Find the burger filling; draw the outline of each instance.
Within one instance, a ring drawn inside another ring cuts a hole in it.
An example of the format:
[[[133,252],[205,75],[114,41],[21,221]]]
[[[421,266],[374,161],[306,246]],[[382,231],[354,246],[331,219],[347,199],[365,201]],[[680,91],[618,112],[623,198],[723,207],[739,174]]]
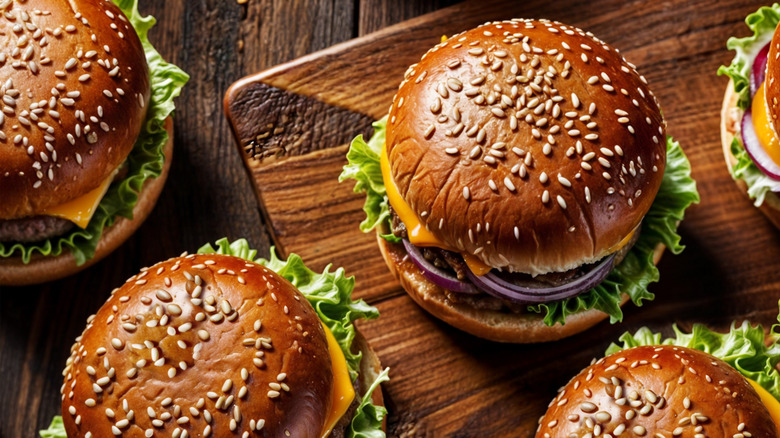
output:
[[[718,74],[727,75],[732,81],[737,100],[736,107],[724,113],[726,131],[734,136],[730,145],[730,151],[735,160],[730,169],[733,178],[741,180],[746,184],[748,194],[758,207],[762,204],[767,194],[780,192],[780,144],[771,122],[766,99],[765,77],[767,70],[769,45],[780,20],[780,5],[764,6],[746,18],[746,23],[753,32],[752,36],[741,38],[730,38],[727,44],[728,48],[734,50],[736,54],[731,64],[720,68]]]
[[[10,242],[31,243],[40,241],[64,234],[72,229],[75,225],[72,221],[52,216],[36,216],[26,218],[7,220],[0,220],[0,242]]]
[[[594,269],[598,263],[585,265],[563,272],[554,272],[535,276],[521,273],[513,273],[507,276],[515,284],[530,288],[541,289],[564,286],[586,275]],[[454,292],[444,289],[444,293],[449,301],[457,303],[462,303],[478,309],[499,311],[508,310],[514,313],[521,313],[526,311],[527,306],[482,292],[478,294],[467,294]],[[417,248],[425,259],[438,269],[453,275],[460,281],[469,282],[468,267],[461,254],[436,247],[420,247]],[[405,225],[392,206],[389,207],[391,232],[396,238],[408,240],[408,233]],[[641,230],[641,225],[630,236],[627,241],[614,255],[613,266],[620,264],[637,241]]]

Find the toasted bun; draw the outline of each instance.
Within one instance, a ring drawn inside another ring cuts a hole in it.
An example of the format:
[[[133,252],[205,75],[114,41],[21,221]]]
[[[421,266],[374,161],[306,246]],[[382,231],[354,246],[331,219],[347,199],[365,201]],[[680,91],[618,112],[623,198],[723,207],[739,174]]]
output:
[[[81,266],[77,265],[74,255],[68,251],[57,257],[50,257],[35,255],[28,264],[23,263],[21,257],[0,258],[0,285],[9,286],[19,286],[43,283],[56,280],[74,274],[95,264],[112,252],[129,238],[141,225],[152,211],[163,188],[169,172],[173,154],[173,119],[167,118],[165,128],[168,133],[168,140],[164,148],[165,156],[165,162],[160,176],[146,181],[139,195],[139,199],[133,210],[133,219],[118,217],[112,226],[104,230],[93,257]]]
[[[175,430],[184,429],[192,437],[234,438],[248,431],[252,436],[259,423],[265,437],[319,437],[330,405],[333,374],[325,333],[316,312],[297,289],[280,276],[262,266],[236,257],[219,255],[191,255],[162,262],[129,279],[88,322],[88,326],[74,345],[64,373],[62,412],[68,436],[110,437],[124,431],[132,431],[134,436],[142,436],[144,431],[153,430],[155,435],[176,436]]]
[[[143,123],[150,94],[150,80],[144,52],[136,33],[120,10],[110,1],[98,0],[62,1],[58,0],[29,0],[22,2],[0,2],[8,26],[3,38],[0,68],[2,108],[0,119],[0,207],[0,220],[38,215],[47,209],[86,194],[111,175],[125,159],[133,146]]]
[[[492,267],[532,274],[566,271],[601,259],[635,229],[649,209],[660,186],[666,163],[665,126],[658,104],[642,77],[617,51],[591,35],[573,27],[547,21],[517,20],[486,24],[453,37],[430,50],[408,70],[390,109],[387,127],[387,151],[393,179],[408,204],[436,237],[452,249],[473,254]]]
[[[579,436],[624,436],[621,431],[625,430],[629,436],[663,437],[690,437],[705,436],[713,438],[740,437],[777,437],[778,432],[766,408],[755,391],[743,376],[725,362],[701,351],[673,346],[644,346],[621,351],[598,361],[573,378],[550,404],[548,411],[540,420],[536,438]]]
[[[606,318],[607,314],[593,309],[568,316],[565,325],[546,326],[540,314],[478,309],[468,305],[451,301],[447,296],[449,292],[434,284],[424,277],[423,273],[409,258],[402,245],[388,242],[377,234],[377,240],[385,262],[401,284],[404,289],[417,304],[436,317],[459,329],[479,337],[499,342],[518,343],[532,343],[553,341],[573,335],[589,328]],[[654,263],[658,263],[665,248],[660,243],[654,253]],[[621,305],[628,301],[628,295],[622,295]]]
[[[721,113],[721,134],[722,148],[726,163],[730,171],[737,161],[731,151],[731,144],[735,135],[739,130],[743,112],[736,106],[738,98],[732,81],[730,81],[725,92]],[[758,208],[772,223],[776,227],[780,230],[780,198],[774,192],[769,192],[765,197],[763,203]],[[747,196],[747,184],[741,179],[734,179],[737,185]]]

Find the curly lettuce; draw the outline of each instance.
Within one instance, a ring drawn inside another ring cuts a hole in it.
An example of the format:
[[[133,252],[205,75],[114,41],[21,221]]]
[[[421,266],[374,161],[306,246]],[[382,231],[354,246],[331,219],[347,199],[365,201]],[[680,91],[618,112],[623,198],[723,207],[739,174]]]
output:
[[[387,115],[372,124],[374,132],[367,143],[360,134],[352,142],[347,154],[348,164],[344,166],[343,170],[339,177],[340,182],[349,179],[355,179],[354,193],[366,193],[366,200],[363,207],[366,217],[359,226],[361,231],[367,233],[377,228],[390,230],[390,216],[389,205],[380,165],[380,156],[385,139]],[[402,240],[391,233],[379,234],[384,239],[394,243],[398,243]]]
[[[113,0],[126,16],[134,28],[143,46],[149,67],[151,95],[146,118],[139,136],[134,147],[126,160],[127,175],[122,181],[113,183],[99,204],[93,217],[85,229],[77,228],[64,235],[31,244],[15,243],[0,243],[0,257],[21,257],[24,263],[28,263],[34,254],[56,257],[69,250],[73,254],[78,265],[82,265],[92,258],[104,230],[114,224],[117,217],[133,218],[133,209],[138,201],[139,194],[146,180],[161,176],[165,161],[164,148],[169,136],[164,128],[165,119],[171,115],[174,109],[174,98],[179,96],[182,88],[189,79],[188,75],[174,65],[166,62],[150,43],[147,34],[157,21],[151,16],[142,17],[138,11],[138,0]]]
[[[257,252],[249,247],[248,241],[241,239],[231,243],[224,238],[216,242],[216,248],[208,244],[199,249],[198,253],[205,254],[217,253],[231,255],[254,261],[267,267],[283,277],[300,290],[332,333],[345,356],[350,375],[353,381],[357,378],[362,354],[353,352],[352,345],[357,332],[353,322],[359,319],[373,319],[379,316],[379,311],[362,300],[352,300],[351,296],[355,281],[354,277],[346,277],[343,267],[330,272],[330,265],[321,273],[316,273],[305,266],[299,255],[291,254],[287,260],[279,259],[272,247],[270,259],[255,259]],[[389,380],[387,368],[376,379],[361,400],[346,434],[347,438],[384,438],[385,434],[382,428],[382,423],[387,413],[386,408],[371,404],[371,395],[379,386],[382,381]]]
[[[661,333],[654,333],[647,327],[641,328],[633,334],[626,332],[619,338],[620,344],[612,343],[606,351],[607,355],[633,347],[653,345],[671,345],[696,349],[710,354],[724,361],[748,378],[754,381],[780,401],[780,374],[776,367],[780,361],[780,345],[776,341],[777,337],[774,327],[770,339],[766,338],[764,330],[760,325],[752,326],[746,321],[739,326],[733,323],[728,333],[720,333],[712,331],[702,324],[695,324],[690,333],[684,333],[675,324],[674,328],[675,337],[663,339]],[[772,341],[767,345],[768,340]]]
[[[733,82],[734,90],[738,96],[737,107],[744,111],[750,104],[750,92],[749,81],[753,61],[760,50],[771,41],[776,27],[780,21],[780,4],[775,3],[771,6],[764,6],[746,17],[745,22],[754,35],[743,38],[730,37],[727,43],[727,49],[735,51],[735,56],[730,66],[721,66],[718,70],[718,74],[728,76]],[[737,161],[731,170],[732,178],[743,180],[747,185],[749,197],[754,200],[756,206],[762,205],[767,194],[777,187],[777,183],[762,172],[754,163],[743,146],[740,136],[735,136],[730,146],[731,152]]]
[[[691,166],[679,143],[668,137],[667,142],[667,165],[660,189],[650,210],[643,220],[641,232],[637,242],[624,259],[600,285],[581,295],[572,298],[527,307],[529,312],[544,314],[544,323],[551,326],[557,323],[564,324],[567,316],[591,309],[597,309],[609,315],[612,323],[621,321],[623,315],[620,305],[621,295],[626,293],[636,305],[641,306],[644,300],[651,300],[655,297],[647,288],[650,283],[659,281],[659,273],[653,261],[653,254],[657,244],[664,244],[673,254],[678,254],[685,248],[680,243],[681,238],[677,232],[678,223],[682,220],[686,209],[700,200],[695,183],[691,176]],[[348,163],[340,176],[339,180],[356,179],[355,192],[367,194],[364,209],[367,218],[360,225],[361,232],[369,232],[377,227],[388,230],[390,225],[389,205],[379,163],[379,158],[385,138],[386,117],[374,123],[375,133],[367,143],[360,135],[354,139],[347,154]]]

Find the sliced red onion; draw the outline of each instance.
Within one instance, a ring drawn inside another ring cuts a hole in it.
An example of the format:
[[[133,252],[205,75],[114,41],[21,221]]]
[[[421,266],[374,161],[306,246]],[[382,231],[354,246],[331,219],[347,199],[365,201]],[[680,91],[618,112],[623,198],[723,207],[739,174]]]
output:
[[[467,271],[470,280],[482,291],[499,298],[522,304],[535,304],[555,301],[575,296],[589,290],[603,281],[612,269],[615,253],[604,259],[584,275],[566,284],[552,287],[529,287],[517,285],[502,278],[493,271],[483,276],[478,276],[470,271]]]
[[[753,125],[751,108],[749,107],[745,112],[741,124],[741,132],[743,144],[747,152],[753,161],[761,170],[765,174],[771,179],[780,181],[780,167],[768,154],[760,142]],[[780,189],[780,185],[772,190]]]
[[[419,269],[420,268],[426,278],[435,284],[445,289],[455,292],[474,294],[479,292],[475,286],[471,283],[458,280],[457,277],[435,266],[424,257],[419,249],[412,244],[407,239],[403,239],[404,246],[411,259]]]
[[[749,77],[750,95],[752,99],[757,90],[765,80],[767,64],[767,60],[770,44],[767,44],[759,51],[752,64],[750,78]]]

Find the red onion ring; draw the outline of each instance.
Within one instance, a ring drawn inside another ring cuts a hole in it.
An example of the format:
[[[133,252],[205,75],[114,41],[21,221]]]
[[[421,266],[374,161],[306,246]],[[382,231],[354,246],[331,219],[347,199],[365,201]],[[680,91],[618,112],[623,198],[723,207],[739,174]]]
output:
[[[404,246],[412,261],[422,272],[425,277],[433,283],[447,290],[455,292],[471,294],[479,293],[478,289],[472,283],[460,281],[453,275],[435,266],[425,258],[417,247],[410,243],[407,239],[403,239]]]
[[[768,154],[762,145],[755,131],[752,119],[752,111],[750,107],[744,113],[741,124],[741,129],[742,141],[745,149],[753,161],[762,172],[770,178],[779,182],[778,186],[771,189],[774,191],[780,190],[780,167]]]
[[[768,53],[771,43],[764,46],[759,52],[753,62],[749,79],[750,96],[753,98],[757,90],[765,80],[767,65]]]
[[[471,271],[467,271],[469,278],[480,290],[499,298],[522,304],[536,304],[560,300],[578,295],[601,283],[612,269],[615,254],[611,254],[605,258],[586,274],[566,284],[560,286],[536,288],[516,285],[502,278],[493,271],[483,276],[478,276]]]

